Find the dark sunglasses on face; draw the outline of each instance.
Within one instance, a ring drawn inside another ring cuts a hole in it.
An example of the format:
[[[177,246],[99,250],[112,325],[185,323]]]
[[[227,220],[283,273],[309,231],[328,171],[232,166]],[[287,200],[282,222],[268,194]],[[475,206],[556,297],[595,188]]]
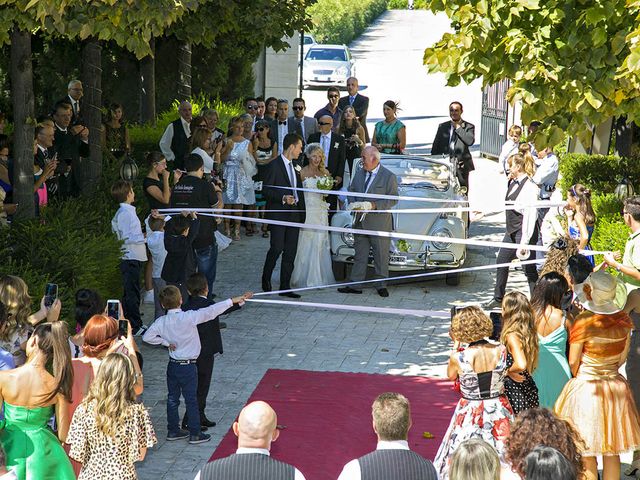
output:
[[[296,106],[292,107],[292,109],[297,111],[302,110],[304,110],[304,107],[299,106]]]
[[[267,129],[266,128],[266,127],[261,127],[257,128],[258,129],[256,130],[261,132]]]
[[[253,110],[254,110],[258,108],[257,106],[250,105],[246,107],[248,108],[246,109]]]
[[[331,125],[331,123],[329,122],[318,122],[318,125],[323,126],[327,125]]]

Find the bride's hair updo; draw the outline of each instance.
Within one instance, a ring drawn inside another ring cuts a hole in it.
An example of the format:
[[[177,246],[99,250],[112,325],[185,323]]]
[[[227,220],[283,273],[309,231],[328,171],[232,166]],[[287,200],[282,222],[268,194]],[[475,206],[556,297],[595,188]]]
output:
[[[311,165],[310,160],[311,155],[318,153],[322,160],[318,167],[319,171],[321,172],[323,176],[330,176],[330,172],[326,169],[325,165],[326,159],[325,155],[324,150],[319,143],[312,143],[307,145],[304,153],[307,158],[309,166]]]

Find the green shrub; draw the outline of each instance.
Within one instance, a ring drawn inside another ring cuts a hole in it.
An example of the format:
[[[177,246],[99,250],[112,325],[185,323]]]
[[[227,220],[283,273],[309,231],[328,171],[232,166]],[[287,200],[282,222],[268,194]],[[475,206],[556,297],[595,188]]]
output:
[[[389,0],[387,8],[390,10],[395,9],[408,9],[408,0]],[[426,4],[426,0],[414,0],[414,9],[425,9],[427,8]]]
[[[629,234],[629,230],[624,223],[621,215],[622,207],[622,202],[613,194],[594,194],[592,197],[592,203],[596,216],[596,223],[593,235],[591,241],[591,245],[594,250],[605,251],[624,251],[626,240]],[[596,256],[596,264],[603,260],[602,256]]]
[[[577,183],[583,184],[589,188],[595,193],[612,193],[623,176],[635,181],[640,177],[640,161],[636,158],[624,158],[612,156],[579,154],[569,153],[560,156],[560,169],[561,179],[559,184],[564,192]]]
[[[622,207],[622,201],[617,198],[615,194],[607,193],[609,194],[593,194],[591,199],[593,208],[597,218],[604,217],[618,217],[621,215]]]
[[[354,0],[347,2],[340,0],[319,0],[308,9],[314,25],[313,33],[318,43],[343,44],[349,44],[358,36],[380,15],[387,9],[388,0]]]

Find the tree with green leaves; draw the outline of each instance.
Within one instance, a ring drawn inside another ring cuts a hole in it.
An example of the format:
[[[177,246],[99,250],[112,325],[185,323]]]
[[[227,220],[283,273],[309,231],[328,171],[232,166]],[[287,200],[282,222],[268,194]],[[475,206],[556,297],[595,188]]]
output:
[[[448,85],[456,85],[463,81],[468,83],[480,77],[486,86],[508,78],[512,82],[506,98],[511,102],[521,102],[523,123],[541,119],[545,126],[534,139],[537,145],[557,145],[568,135],[577,135],[584,145],[590,145],[591,129],[613,116],[626,116],[630,122],[640,119],[640,25],[637,20],[640,10],[640,0],[427,0],[427,7],[434,12],[445,11],[451,20],[453,31],[444,34],[440,41],[425,50],[424,62],[430,72],[443,72],[446,76]]]

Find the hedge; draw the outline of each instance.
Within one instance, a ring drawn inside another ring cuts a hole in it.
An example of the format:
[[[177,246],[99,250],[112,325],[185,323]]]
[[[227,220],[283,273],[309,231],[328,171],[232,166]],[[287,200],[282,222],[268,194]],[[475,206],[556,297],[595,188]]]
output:
[[[388,7],[389,10],[394,9],[408,9],[408,0],[389,0]],[[425,9],[427,8],[426,4],[426,0],[414,0],[414,9]]]
[[[568,153],[560,156],[560,171],[561,177],[559,185],[564,193],[576,183],[582,183],[596,193],[613,193],[616,186],[624,176],[636,182],[640,177],[640,158],[625,158],[609,155],[593,155]],[[635,188],[640,186],[636,183]]]
[[[352,0],[348,2],[341,0],[319,0],[307,10],[314,24],[313,33],[318,43],[337,44],[349,44],[356,38],[379,16],[386,11],[388,0]]]

